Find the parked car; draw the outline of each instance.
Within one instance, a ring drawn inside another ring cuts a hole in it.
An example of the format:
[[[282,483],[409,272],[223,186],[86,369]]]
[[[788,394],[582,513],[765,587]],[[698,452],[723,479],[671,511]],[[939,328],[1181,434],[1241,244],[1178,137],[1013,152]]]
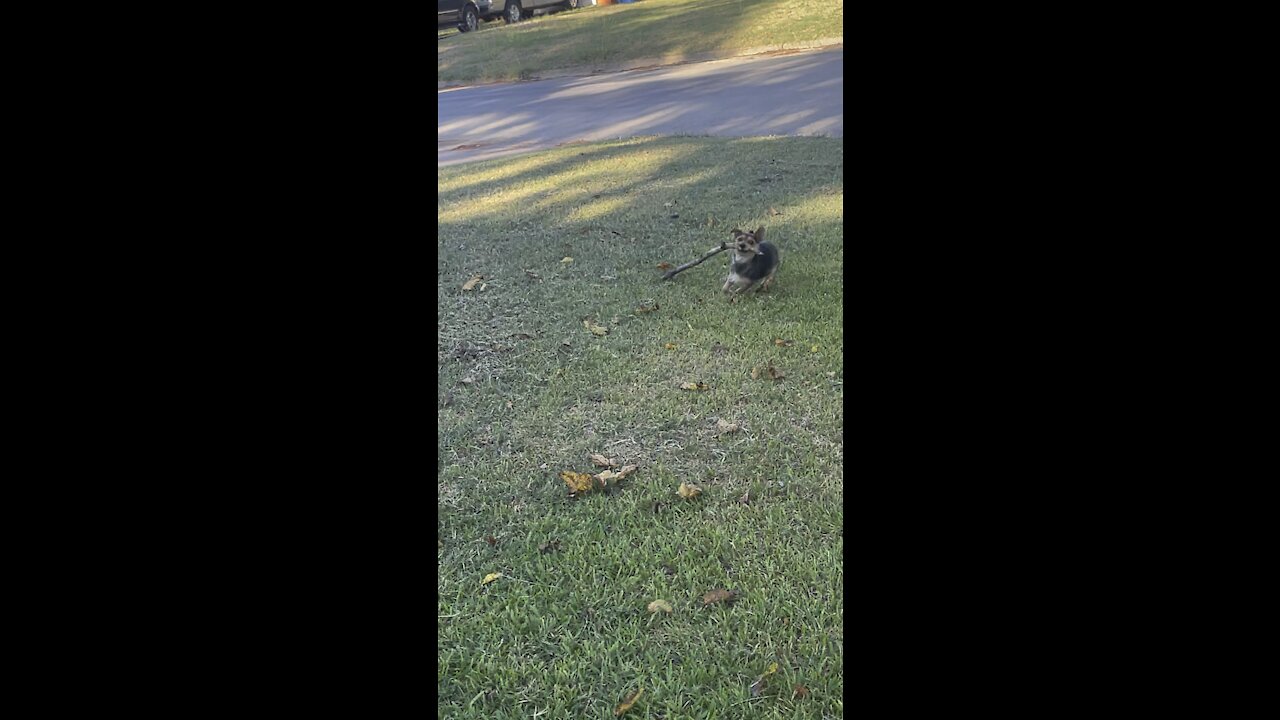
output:
[[[481,17],[493,14],[493,0],[438,0],[438,27],[455,26],[462,32],[468,32],[478,29]]]
[[[522,19],[530,17],[537,11],[552,9],[560,10],[579,7],[585,7],[588,3],[578,0],[493,0],[493,13],[503,19],[508,24],[517,22]]]

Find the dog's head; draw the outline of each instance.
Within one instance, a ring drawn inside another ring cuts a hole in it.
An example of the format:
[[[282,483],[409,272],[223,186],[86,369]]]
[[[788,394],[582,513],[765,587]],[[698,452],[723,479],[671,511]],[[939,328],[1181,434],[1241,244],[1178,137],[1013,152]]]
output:
[[[739,253],[753,255],[758,252],[759,244],[764,241],[765,228],[762,226],[753,232],[744,232],[739,229],[732,230],[731,247]]]

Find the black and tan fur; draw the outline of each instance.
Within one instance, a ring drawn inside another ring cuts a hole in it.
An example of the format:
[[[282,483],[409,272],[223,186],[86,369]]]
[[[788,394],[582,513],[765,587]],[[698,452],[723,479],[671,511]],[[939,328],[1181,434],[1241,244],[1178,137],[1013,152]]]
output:
[[[722,290],[727,293],[739,294],[750,291],[766,290],[772,282],[780,263],[780,255],[778,250],[773,244],[764,241],[765,227],[761,226],[754,232],[744,232],[737,228],[732,231],[733,238],[729,243],[733,252],[728,276]]]

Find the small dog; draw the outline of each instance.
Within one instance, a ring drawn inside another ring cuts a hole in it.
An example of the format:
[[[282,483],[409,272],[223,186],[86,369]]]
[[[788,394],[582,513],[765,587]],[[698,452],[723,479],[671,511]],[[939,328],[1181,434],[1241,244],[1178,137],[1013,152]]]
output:
[[[765,227],[761,226],[754,232],[744,232],[738,229],[732,231],[733,238],[730,242],[733,252],[728,276],[722,291],[728,293],[739,294],[752,290],[768,289],[780,264],[780,255],[778,249],[772,244],[764,241]]]

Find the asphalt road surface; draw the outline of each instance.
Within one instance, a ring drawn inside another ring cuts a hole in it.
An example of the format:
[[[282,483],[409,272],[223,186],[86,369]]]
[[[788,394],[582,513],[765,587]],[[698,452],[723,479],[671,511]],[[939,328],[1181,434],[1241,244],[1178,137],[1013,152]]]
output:
[[[717,61],[607,74],[444,90],[438,92],[438,166],[526,152],[574,141],[593,141],[652,134],[681,134],[735,136],[780,135],[821,135],[839,137],[843,134],[843,48],[786,55],[753,56]]]

